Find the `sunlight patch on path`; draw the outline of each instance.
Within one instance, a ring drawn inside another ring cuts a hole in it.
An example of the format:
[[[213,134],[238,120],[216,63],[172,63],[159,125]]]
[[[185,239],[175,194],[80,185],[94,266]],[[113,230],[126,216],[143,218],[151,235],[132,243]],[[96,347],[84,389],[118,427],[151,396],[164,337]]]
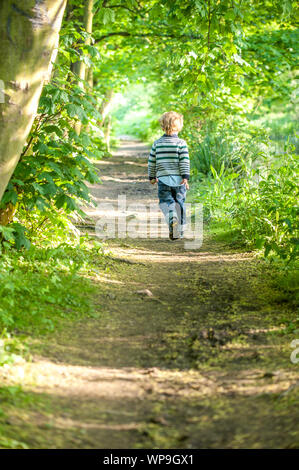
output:
[[[149,393],[152,395],[185,397],[192,399],[208,396],[225,395],[233,392],[248,396],[258,393],[281,393],[289,387],[296,377],[295,373],[284,371],[277,371],[270,383],[264,375],[263,370],[253,369],[240,371],[222,372],[216,370],[205,374],[195,370],[172,370],[155,368],[135,368],[131,367],[115,368],[78,366],[59,364],[36,358],[35,362],[17,366],[11,366],[4,369],[0,375],[4,385],[8,384],[20,384],[20,375],[23,376],[21,383],[24,390],[34,391],[38,388],[39,392],[52,394],[63,397],[100,398],[112,399],[127,398],[145,399]]]

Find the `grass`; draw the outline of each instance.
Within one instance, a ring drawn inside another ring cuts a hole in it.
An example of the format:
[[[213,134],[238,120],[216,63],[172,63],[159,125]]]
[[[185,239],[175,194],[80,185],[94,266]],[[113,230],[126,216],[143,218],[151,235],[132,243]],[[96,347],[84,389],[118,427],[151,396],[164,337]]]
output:
[[[20,385],[0,387],[0,399],[2,407],[0,410],[0,449],[28,449],[28,445],[22,440],[26,440],[27,435],[25,430],[22,430],[17,439],[15,437],[15,433],[14,428],[18,422],[15,414],[16,410],[23,415],[28,414],[33,408],[38,409],[39,413],[45,413],[47,416],[51,411],[51,403],[47,396],[40,394],[40,395],[24,391]]]
[[[237,373],[248,368],[261,369],[270,375],[273,370],[275,380],[277,368],[290,368],[290,342],[298,325],[295,314],[282,305],[288,301],[296,280],[293,276],[290,284],[277,276],[273,264],[273,280],[268,279],[269,269],[264,270],[264,263],[254,263],[246,263],[246,278],[251,286],[245,289],[247,285],[242,277],[244,270],[243,263],[230,264],[225,272],[218,263],[213,268],[209,262],[205,268],[205,284],[195,265],[193,273],[180,267],[179,285],[190,293],[184,313],[177,307],[185,297],[175,299],[175,312],[176,324],[164,333],[160,347],[164,366],[177,365],[178,369],[189,367],[204,371],[227,371]],[[30,251],[18,252],[10,251],[2,256],[0,265],[1,289],[10,282],[15,286],[13,291],[6,288],[12,302],[6,301],[6,314],[12,321],[6,325],[1,325],[5,330],[4,351],[8,355],[22,355],[24,351],[24,334],[34,337],[53,332],[68,321],[101,315],[99,307],[94,304],[102,285],[93,282],[97,275],[110,270],[111,258],[103,253],[102,245],[87,242],[73,246],[65,243],[53,248],[33,247]],[[73,402],[69,402],[67,414],[73,418],[69,428],[61,430],[55,416],[65,412],[65,406],[49,395],[29,392],[18,386],[0,387],[0,448],[44,447],[48,445],[47,437],[57,447],[64,447],[66,439],[74,445],[82,445],[85,437],[78,432],[88,432],[80,427],[79,418],[74,417]],[[217,435],[226,436],[229,424],[235,415],[244,417],[244,422],[249,419],[253,437],[238,432],[224,444],[239,447],[248,445],[248,438],[252,439],[253,445],[262,446],[263,442],[269,444],[269,436],[259,442],[260,424],[251,417],[261,412],[267,423],[266,430],[270,428],[274,405],[278,402],[283,404],[281,411],[275,413],[277,422],[275,433],[279,432],[280,421],[285,429],[293,429],[293,412],[296,408],[296,402],[289,404],[290,398],[297,400],[297,389],[282,400],[277,392],[273,400],[273,394],[258,395],[258,382],[272,379],[256,379],[256,396],[249,398],[237,395],[234,401],[227,397],[202,398],[198,409],[198,400],[189,399],[180,408],[187,413],[194,402],[194,412],[206,419],[205,432],[210,435],[214,433],[212,422],[221,425]],[[149,316],[149,305],[133,295],[125,284],[128,278],[146,284],[154,280],[153,269],[149,270],[141,265],[129,265],[122,263],[118,270],[117,278],[121,283],[112,285],[121,314],[119,320],[125,330],[125,312],[130,305],[130,321],[143,315]],[[176,404],[173,413],[173,425],[165,426],[145,421],[145,434],[135,438],[139,443],[162,448],[182,446],[183,433],[177,432]],[[233,250],[236,246],[228,227],[223,223],[211,221],[207,233]],[[190,440],[192,446],[215,446],[219,443],[199,441],[199,422],[202,429],[202,418],[194,421],[184,424],[184,431],[193,436]],[[292,437],[284,437],[283,446],[297,446],[297,434]],[[117,317],[108,321],[109,330],[117,337]],[[276,282],[284,282],[284,287],[278,293],[270,286]],[[172,406],[170,402],[165,411],[167,419],[172,423]],[[215,335],[206,335],[204,330],[212,325]],[[206,305],[206,314],[200,316],[202,305]],[[159,305],[161,316],[166,315],[164,307]],[[214,288],[215,274],[217,279],[217,297]],[[247,333],[249,328],[256,329],[255,335]],[[160,269],[155,273],[159,278],[164,271]],[[258,332],[259,325],[268,331]],[[270,326],[277,326],[277,330],[272,332]],[[252,290],[254,297],[247,296]],[[239,299],[240,283],[242,295]],[[234,297],[226,299],[232,292]]]
[[[12,249],[1,254],[0,261],[0,294],[1,298],[0,313],[0,367],[30,359],[30,349],[29,344],[31,339],[50,334],[57,329],[62,328],[65,322],[78,320],[89,317],[97,318],[100,314],[99,305],[94,305],[99,286],[94,281],[99,272],[108,272],[112,261],[103,252],[102,245],[96,242],[90,243],[87,237],[82,243],[73,246],[69,243],[62,243],[55,247],[45,247],[34,245],[28,250],[17,251]],[[30,394],[23,392],[20,386],[0,387],[0,399],[2,406],[0,410],[0,448],[27,448],[26,444],[13,438],[7,431],[7,422],[5,409],[26,407],[33,403],[27,401]]]
[[[113,261],[103,253],[102,245],[97,242],[90,243],[87,237],[83,242],[73,246],[69,243],[62,243],[55,247],[45,247],[34,245],[28,250],[17,251],[12,249],[2,254],[0,258],[0,367],[6,364],[12,364],[21,360],[30,358],[30,349],[29,344],[32,339],[50,334],[57,329],[61,329],[66,323],[84,318],[98,318],[101,313],[100,305],[95,305],[100,284],[94,282],[100,272],[108,272]]]
[[[282,303],[287,303],[291,306],[295,307],[299,307],[299,264],[298,260],[288,265],[276,256],[268,259],[263,257],[263,250],[248,248],[248,246],[242,239],[239,230],[231,228],[229,224],[225,221],[219,221],[211,220],[206,224],[205,231],[206,229],[212,239],[218,242],[223,242],[227,244],[231,247],[239,250],[247,250],[254,251],[257,258],[263,258],[270,269],[268,272],[272,279],[272,286],[280,292],[278,300]],[[299,319],[299,312],[298,314],[298,321]]]
[[[33,245],[29,251],[16,251],[12,250],[2,255],[0,261],[0,295],[2,299],[0,309],[0,327],[14,333],[37,334],[45,333],[54,329],[59,319],[64,318],[74,319],[83,315],[88,316],[94,315],[92,300],[96,287],[91,281],[93,270],[101,266],[105,268],[105,258],[99,245],[89,249],[86,244],[73,247],[69,244],[62,244],[53,248],[45,248]]]

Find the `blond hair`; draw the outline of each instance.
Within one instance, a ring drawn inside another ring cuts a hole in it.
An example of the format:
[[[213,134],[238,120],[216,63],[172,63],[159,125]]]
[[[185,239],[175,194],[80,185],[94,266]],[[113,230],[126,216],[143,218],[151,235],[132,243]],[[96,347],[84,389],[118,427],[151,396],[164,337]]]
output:
[[[160,117],[159,121],[163,130],[165,131],[165,133],[169,135],[173,133],[181,131],[183,127],[183,115],[173,111],[169,111],[171,112],[166,112]]]

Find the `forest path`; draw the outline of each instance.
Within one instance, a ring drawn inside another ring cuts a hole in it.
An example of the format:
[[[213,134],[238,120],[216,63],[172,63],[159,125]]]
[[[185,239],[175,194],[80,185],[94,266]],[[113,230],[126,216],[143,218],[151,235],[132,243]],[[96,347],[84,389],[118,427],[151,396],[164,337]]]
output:
[[[205,237],[201,249],[186,250],[183,241],[171,242],[165,236],[158,238],[115,238],[106,242],[112,258],[121,258],[124,262],[115,261],[110,270],[98,276],[97,317],[71,323],[40,341],[32,362],[22,366],[21,378],[16,366],[6,379],[16,384],[21,383],[25,394],[18,407],[10,408],[9,436],[32,447],[69,448],[220,448],[299,447],[298,424],[299,413],[297,388],[288,389],[298,378],[298,370],[290,361],[290,339],[280,333],[291,309],[274,287],[265,265],[251,254]],[[139,142],[125,142],[113,156],[97,163],[104,183],[91,188],[99,203],[106,202],[116,205],[119,194],[126,195],[128,204],[135,202],[149,203],[156,201],[156,188],[149,185],[146,172],[148,148]],[[100,206],[88,213],[93,224],[105,210]],[[137,292],[147,288],[153,296]],[[142,211],[134,216],[142,221]],[[128,210],[129,220],[133,220],[132,211]]]

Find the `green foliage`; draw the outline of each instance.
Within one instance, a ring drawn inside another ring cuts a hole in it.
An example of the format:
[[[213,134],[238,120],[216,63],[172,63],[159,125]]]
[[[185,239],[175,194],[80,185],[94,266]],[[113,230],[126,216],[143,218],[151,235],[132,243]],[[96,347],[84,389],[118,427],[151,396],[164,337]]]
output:
[[[297,114],[298,104],[298,97],[297,95],[298,91],[294,90],[287,101],[282,100],[278,102],[273,102],[270,100],[265,100],[261,110],[253,117],[255,126],[265,129],[268,133],[273,144],[273,151],[276,153],[282,153],[287,142],[292,143],[296,148],[296,153],[299,154],[299,139],[295,136],[298,131],[298,118]],[[297,83],[295,79],[293,83]]]
[[[30,248],[30,242],[26,236],[26,232],[27,232],[26,228],[22,225],[18,223],[12,223],[8,226],[0,226],[0,243],[1,241],[0,250],[1,254],[1,244],[3,248],[9,248],[13,245],[18,250],[22,248],[22,247],[26,248]]]
[[[242,160],[252,161],[253,162],[267,151],[267,140],[264,130],[250,125],[246,121],[241,124],[229,119],[229,124],[221,122],[217,123],[208,121],[204,127],[197,131],[187,126],[184,134],[189,144],[192,163],[192,173],[195,178],[199,178],[217,173],[222,175],[224,170],[229,169],[236,171],[240,171],[242,166]]]
[[[173,108],[184,114],[185,128],[181,135],[189,144],[192,163],[192,175],[198,198],[203,202],[206,218],[228,221],[232,230],[240,235],[248,245],[260,247],[268,257],[274,255],[290,262],[297,254],[296,195],[294,187],[297,175],[295,158],[292,153],[283,153],[281,145],[291,137],[295,143],[297,90],[298,84],[297,55],[298,31],[295,19],[297,5],[290,0],[262,2],[243,1],[191,0],[183,3],[178,0],[157,0],[108,3],[97,0],[94,6],[94,32],[91,36],[83,30],[84,2],[70,0],[61,32],[59,51],[51,80],[43,89],[37,116],[18,165],[1,203],[0,210],[10,203],[17,208],[14,222],[6,227],[0,226],[1,244],[6,258],[9,247],[30,248],[29,241],[42,243],[45,250],[51,250],[52,243],[73,243],[78,235],[72,222],[82,216],[79,205],[92,203],[87,184],[100,181],[92,163],[104,155],[103,132],[96,131],[101,117],[99,110],[107,91],[122,92],[126,102],[118,102],[112,113],[115,133],[134,135],[149,142],[159,135],[158,115]],[[80,81],[76,72],[81,61],[93,69],[94,86],[92,90],[86,81]],[[82,122],[83,132],[78,136],[74,129],[77,122]],[[14,316],[9,314],[7,322],[15,322]],[[278,155],[273,159],[273,141]],[[34,246],[29,253],[34,258]],[[271,135],[272,143],[268,142],[267,135]],[[87,37],[91,43],[83,44]]]
[[[11,202],[19,202],[20,206],[29,210],[38,209],[40,212],[53,206],[57,209],[63,208],[67,211],[77,210],[77,201],[90,201],[89,191],[84,181],[94,183],[99,180],[89,157],[100,157],[102,153],[93,151],[93,141],[87,133],[83,132],[78,136],[73,128],[75,120],[79,120],[84,124],[88,123],[88,117],[91,113],[97,117],[92,100],[83,95],[81,88],[75,85],[71,86],[56,79],[56,81],[45,86],[40,100],[39,115],[29,137],[30,146],[27,153],[23,155],[17,167],[8,190]]]
[[[297,158],[293,148],[288,148],[284,155],[266,156],[255,162],[241,157],[241,166],[238,172],[234,169],[222,170],[219,174],[212,166],[212,177],[208,178],[198,185],[197,199],[204,203],[206,212],[213,220],[226,221],[229,226],[239,234],[239,238],[247,245],[262,250],[265,257],[279,258],[289,263],[297,260],[299,249],[299,227],[298,188],[297,184],[298,178],[298,171]]]
[[[33,394],[28,393],[23,391],[21,385],[10,385],[0,387],[0,401],[3,407],[3,409],[0,408],[0,449],[28,449],[28,445],[21,441],[16,439],[15,436],[11,437],[13,433],[10,432],[8,437],[7,426],[7,421],[9,422],[8,410],[11,409],[31,407],[33,403],[35,403],[40,400]]]
[[[58,231],[69,226],[67,219],[65,215],[73,212],[82,213],[79,208],[79,204],[83,202],[88,204],[92,202],[86,182],[93,183],[100,182],[92,160],[101,158],[104,152],[98,149],[98,139],[89,128],[89,133],[83,129],[79,136],[74,129],[75,122],[79,121],[84,125],[96,123],[100,116],[96,106],[96,98],[83,90],[79,85],[77,76],[70,69],[71,60],[78,59],[78,53],[72,48],[74,41],[82,39],[82,35],[71,30],[67,29],[67,34],[63,35],[60,50],[60,61],[54,66],[53,79],[43,89],[39,104],[38,113],[17,167],[1,202],[1,207],[5,207],[8,202],[17,205],[17,217],[20,223],[16,223],[0,230],[7,246],[14,243],[17,249],[24,247],[28,248],[29,243],[25,235],[31,238],[41,234],[47,224],[52,228],[56,226]],[[89,45],[88,52],[92,52],[93,48]],[[81,58],[86,56],[82,53]]]
[[[274,255],[287,261],[294,261],[299,255],[299,233],[298,180],[299,174],[296,156],[289,149],[288,153],[278,156],[267,164],[265,170],[257,168],[247,172],[246,178],[239,191],[235,217],[242,234],[248,241],[255,242],[256,248],[264,248],[264,256]]]
[[[94,37],[81,30],[84,5],[73,0],[69,3],[68,20],[63,25],[58,59],[52,80],[44,88],[40,103],[39,113],[13,180],[4,197],[4,202],[17,203],[23,219],[34,210],[42,216],[51,212],[57,214],[58,220],[62,212],[77,211],[79,201],[91,202],[85,181],[96,182],[96,175],[89,160],[103,155],[94,151],[97,145],[90,130],[78,136],[73,129],[75,120],[80,120],[84,125],[95,124],[100,117],[97,111],[97,98],[102,97],[109,88],[117,90],[129,85],[132,99],[114,113],[114,119],[123,121],[115,130],[119,133],[128,133],[147,140],[154,138],[159,130],[155,117],[170,108],[175,108],[186,114],[186,125],[193,125],[199,118],[205,129],[204,138],[199,141],[196,133],[185,132],[192,149],[194,174],[211,174],[211,166],[219,173],[222,166],[237,165],[240,153],[252,155],[257,149],[252,150],[249,131],[243,139],[228,130],[223,136],[221,129],[206,133],[207,125],[212,121],[217,124],[233,114],[248,115],[259,102],[261,91],[268,100],[289,95],[294,89],[297,33],[293,20],[293,3],[273,1],[265,5],[247,0],[242,2],[190,1],[185,3],[165,1],[137,2],[108,6],[99,1],[94,5]],[[81,60],[94,69],[95,85],[92,94],[84,93],[73,69]],[[142,84],[143,93],[134,93],[129,80]],[[85,37],[91,37],[90,45],[84,44]]]
[[[64,243],[52,248],[44,248],[33,246],[27,251],[19,252],[11,251],[2,254],[0,264],[0,294],[1,298],[0,315],[0,329],[6,328],[10,332],[41,333],[53,330],[59,319],[66,318],[76,319],[82,316],[95,315],[92,304],[91,295],[96,289],[87,277],[93,271],[90,266],[91,260],[95,266],[102,266],[105,270],[105,259],[101,252],[101,247],[97,245],[90,249],[82,241],[81,245],[68,244]]]
[[[12,336],[5,328],[0,336],[0,367],[6,364],[13,364],[18,362],[22,362],[22,356],[27,350],[26,344],[22,343],[19,338]]]
[[[146,87],[142,84],[135,84],[128,90],[122,94],[118,94],[119,98],[115,100],[112,110],[113,124],[114,122],[113,130],[116,135],[126,135],[136,137],[144,141],[148,141],[156,136],[158,130],[160,133],[160,127],[156,119],[154,119],[151,112],[150,101],[151,94],[153,91],[153,87]]]

